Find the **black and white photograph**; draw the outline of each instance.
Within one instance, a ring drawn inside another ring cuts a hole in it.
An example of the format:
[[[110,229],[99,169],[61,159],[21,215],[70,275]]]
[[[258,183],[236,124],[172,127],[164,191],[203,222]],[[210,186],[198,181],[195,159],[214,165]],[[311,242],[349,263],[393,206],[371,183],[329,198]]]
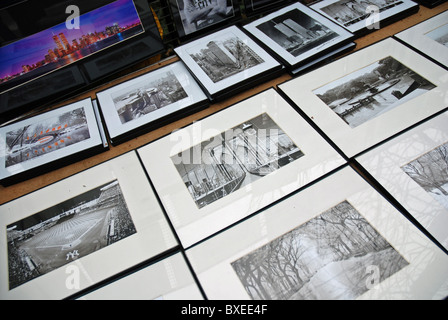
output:
[[[237,17],[239,13],[238,3],[237,0],[170,0],[171,6],[175,20],[177,24],[177,29],[180,37],[188,36],[204,29]]]
[[[410,12],[418,11],[418,4],[409,0],[324,0],[311,5],[312,8],[330,18],[354,33],[364,32],[377,30],[383,26],[385,22],[396,16],[399,17],[403,16]]]
[[[296,3],[257,20],[243,27],[258,39],[275,53],[279,59],[285,60],[290,67],[296,67],[308,59],[320,56],[322,54],[346,44],[352,39],[353,34],[326,18],[318,14],[301,3]]]
[[[7,226],[9,286],[10,290],[75,260],[83,257],[134,234],[136,230],[121,191],[118,181],[113,181],[108,184],[100,186],[81,195]]]
[[[57,115],[53,118],[46,119],[38,123],[28,124],[25,126],[6,133],[6,154],[5,167],[14,166],[41,156],[80,142],[90,138],[90,134],[86,117],[85,109],[82,107]]]
[[[314,92],[324,103],[352,128],[359,126],[373,118],[391,110],[402,104],[423,94],[435,88],[436,86],[401,63],[392,57],[388,57],[316,90]]]
[[[446,298],[448,280],[446,273],[448,258],[445,252],[430,239],[381,194],[351,166],[345,166],[322,179],[290,195],[243,221],[186,250],[186,254],[208,299],[213,300],[251,300],[256,301],[287,300],[398,300],[433,299],[438,300]]]
[[[418,184],[438,202],[448,210],[448,143],[445,144],[421,156],[417,159],[409,163],[402,167],[402,170]]]
[[[199,46],[195,48],[191,48],[188,52],[192,58],[203,71],[211,80],[214,84],[235,75],[244,72],[248,69],[252,68],[265,62],[258,54],[247,45],[239,37],[232,33],[228,33],[219,38],[218,38],[207,43],[206,46]]]
[[[102,152],[108,149],[108,143],[104,133],[104,129],[99,119],[99,111],[90,98],[88,98],[27,118],[23,120],[6,125],[0,128],[0,180],[3,185],[10,185],[54,169],[59,165],[66,165],[71,161]]]
[[[272,77],[278,72],[283,70],[283,66],[248,35],[238,27],[234,25],[218,31],[178,47],[174,49],[176,53],[209,96],[211,100],[215,100],[222,99],[263,81]]]
[[[101,108],[112,144],[116,145],[168,122],[175,121],[179,115],[185,116],[206,107],[208,103],[208,99],[196,81],[183,64],[179,61],[151,71],[142,75],[116,85],[96,94]]]
[[[370,274],[365,272],[368,266],[375,266],[381,270],[379,283],[389,277],[409,264],[369,223],[347,200],[335,206],[297,228],[244,256],[231,264],[252,300],[347,300],[355,299],[369,289],[365,284]]]
[[[206,141],[171,158],[191,195],[199,208],[206,206],[240,189],[304,156],[304,154],[271,118],[265,113]]]
[[[416,49],[419,52],[425,55],[448,68],[448,12],[445,11],[435,16],[396,34],[395,37]]]

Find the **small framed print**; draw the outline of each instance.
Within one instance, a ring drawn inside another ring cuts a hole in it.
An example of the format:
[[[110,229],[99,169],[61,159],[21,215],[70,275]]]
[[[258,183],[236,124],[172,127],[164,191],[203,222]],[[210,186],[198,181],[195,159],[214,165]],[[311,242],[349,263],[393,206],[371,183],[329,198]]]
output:
[[[353,34],[342,27],[319,14],[300,3],[295,3],[257,20],[244,26],[245,29],[257,39],[267,48],[292,71],[332,51],[336,51],[340,48],[351,42],[353,38]]]
[[[256,14],[263,13],[282,6],[287,4],[291,2],[291,0],[244,0],[245,12],[247,16],[250,16]]]
[[[105,122],[111,143],[115,145],[135,137],[152,129],[162,126],[179,118],[195,112],[208,106],[209,101],[200,87],[180,60],[174,63],[125,82],[96,94]]]
[[[240,5],[238,0],[169,0],[170,6],[179,36],[182,40],[195,37],[196,36],[203,33],[217,28],[238,20],[241,18]]]
[[[283,70],[283,66],[240,29],[235,26],[231,26],[199,39],[175,48],[176,53],[197,80],[211,100],[216,100],[231,96],[257,83],[261,83],[267,79],[272,77],[274,72]]]
[[[186,248],[229,226],[315,180],[344,164],[345,160],[272,88],[246,100],[138,149],[141,159],[182,244]]]
[[[1,248],[0,295],[3,299],[64,299],[88,288],[177,246],[177,242],[135,152],[131,152],[116,158],[10,202],[0,206],[0,244]]]
[[[202,300],[204,299],[182,254],[177,253],[142,269],[132,273],[83,296],[79,297],[78,300]]]
[[[418,4],[410,0],[371,0],[367,1],[357,0],[323,0],[310,5],[311,8],[338,23],[356,35],[360,35],[377,30],[390,23],[396,21],[414,13],[418,12],[419,8]]]
[[[291,99],[347,157],[351,158],[439,112],[446,108],[445,96],[448,89],[448,81],[446,70],[420,55],[408,47],[391,38],[379,42],[302,76],[280,85],[279,89]]]
[[[444,248],[448,250],[448,194],[448,113],[445,112],[384,144],[356,158],[356,161],[396,199]]]
[[[96,105],[92,104],[92,100],[88,98],[53,110],[0,128],[0,181],[2,185],[10,185],[54,169],[59,166],[96,154],[107,149],[108,144]]]
[[[448,12],[444,12],[395,35],[396,38],[410,45],[421,53],[448,68]]]
[[[322,180],[229,229],[187,250],[186,254],[207,297],[211,300],[362,300],[444,299],[448,295],[447,284],[448,256],[422,233],[350,167],[345,167]]]

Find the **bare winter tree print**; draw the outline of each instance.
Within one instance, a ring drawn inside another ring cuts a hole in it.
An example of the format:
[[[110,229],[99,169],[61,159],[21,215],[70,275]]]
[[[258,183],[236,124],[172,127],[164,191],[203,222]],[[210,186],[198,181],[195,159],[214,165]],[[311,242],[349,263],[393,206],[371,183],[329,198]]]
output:
[[[425,154],[417,159],[402,167],[403,171],[441,204],[448,209],[448,143],[445,144]]]
[[[250,297],[255,300],[268,300],[331,299],[354,299],[369,290],[371,284],[369,279],[371,275],[369,270],[377,270],[378,282],[383,281],[409,264],[358,212],[348,201],[344,201],[301,226],[278,238],[231,264]]]

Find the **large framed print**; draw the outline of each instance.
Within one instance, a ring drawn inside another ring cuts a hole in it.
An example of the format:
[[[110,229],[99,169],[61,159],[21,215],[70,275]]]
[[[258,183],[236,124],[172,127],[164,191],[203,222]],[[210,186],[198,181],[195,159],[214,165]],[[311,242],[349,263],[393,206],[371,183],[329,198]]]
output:
[[[1,248],[0,295],[1,299],[60,299],[68,297],[97,284],[177,246],[177,242],[135,152],[130,152],[32,193],[0,206],[0,244]]]
[[[182,254],[177,253],[142,269],[130,274],[78,298],[78,300],[168,300],[202,300],[204,299]]]
[[[419,8],[418,4],[410,0],[389,0],[391,1],[379,0],[362,1],[356,0],[322,0],[310,5],[311,8],[338,23],[356,35],[360,35],[377,30],[392,22],[397,21],[411,14],[418,12]]]
[[[187,250],[187,256],[207,297],[211,300],[396,300],[444,299],[448,296],[447,282],[448,256],[432,242],[350,167],[345,167],[335,173],[235,226]]]
[[[263,92],[149,144],[137,150],[141,159],[182,244],[186,248],[227,227],[337,168],[346,162],[273,88]]]
[[[435,61],[447,67],[448,67],[448,12],[445,12],[418,24],[395,35],[396,38],[406,43]]]
[[[105,137],[97,108],[92,104],[92,100],[88,98],[6,126],[0,128],[0,182],[4,185],[9,185],[54,169],[71,161],[76,161],[108,149],[108,143]]]
[[[162,126],[179,118],[195,112],[209,105],[209,101],[200,87],[181,61],[179,61],[153,71],[100,92],[96,94],[112,144],[117,144],[137,136],[146,131]]]
[[[356,158],[357,162],[376,180],[444,247],[448,250],[448,160],[448,113],[445,112],[398,137]]]
[[[281,84],[278,88],[291,99],[347,157],[351,158],[385,140],[445,109],[446,105],[446,93],[448,89],[448,79],[446,70],[420,55],[408,47],[391,38],[390,37],[300,77]]]
[[[282,65],[257,44],[246,34],[236,26],[231,26],[194,41],[190,42],[179,47],[175,48],[175,52],[184,63],[202,87],[210,99],[216,100],[231,96],[257,83],[260,83],[273,76],[273,72],[282,70]]]
[[[169,0],[171,9],[179,37],[184,40],[185,39],[191,38],[203,33],[238,20],[241,18],[240,5],[238,0],[203,0],[199,1],[195,0]]]
[[[266,12],[285,5],[292,2],[290,1],[292,0],[244,0],[243,3],[244,1],[245,12],[247,16],[251,16],[257,14],[262,14]]]
[[[353,38],[353,34],[342,27],[319,14],[300,3],[295,3],[248,24],[243,27],[264,45],[273,54],[287,66],[290,71],[298,68],[315,59],[349,43]]]

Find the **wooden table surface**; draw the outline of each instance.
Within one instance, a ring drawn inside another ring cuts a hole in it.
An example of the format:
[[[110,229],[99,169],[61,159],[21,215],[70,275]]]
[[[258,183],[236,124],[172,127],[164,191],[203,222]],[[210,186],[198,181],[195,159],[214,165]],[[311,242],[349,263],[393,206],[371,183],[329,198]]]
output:
[[[117,146],[111,146],[109,150],[97,155],[23,182],[7,187],[0,186],[0,205],[42,188],[63,179],[82,171],[145,145],[156,139],[166,135],[177,129],[183,127],[253,95],[291,79],[291,75],[285,74],[221,102],[212,104],[211,106],[204,110],[146,134]],[[448,2],[431,9],[421,6],[418,12],[406,18],[360,38],[356,40],[357,46],[354,51],[359,50],[373,43],[394,35],[399,32],[428,19],[444,11],[448,10]],[[75,102],[81,99],[90,97],[96,99],[95,92],[100,91],[136,76],[177,61],[177,57],[173,56],[137,71],[122,77],[114,81],[61,103],[55,107]]]

